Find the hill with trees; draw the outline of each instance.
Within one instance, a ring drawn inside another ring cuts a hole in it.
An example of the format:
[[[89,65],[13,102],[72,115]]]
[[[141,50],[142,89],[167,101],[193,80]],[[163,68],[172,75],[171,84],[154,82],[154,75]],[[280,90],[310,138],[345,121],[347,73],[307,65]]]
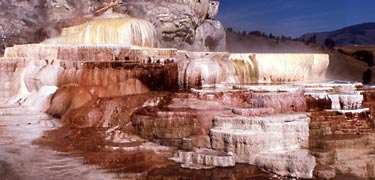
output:
[[[318,43],[324,44],[323,43],[328,39],[330,39],[334,41],[337,46],[352,46],[356,45],[369,46],[374,46],[375,44],[375,22],[370,22],[372,23],[365,23],[351,26],[347,27],[337,30],[329,32],[311,33],[305,34],[298,38],[298,39],[302,41],[306,41],[312,38]]]

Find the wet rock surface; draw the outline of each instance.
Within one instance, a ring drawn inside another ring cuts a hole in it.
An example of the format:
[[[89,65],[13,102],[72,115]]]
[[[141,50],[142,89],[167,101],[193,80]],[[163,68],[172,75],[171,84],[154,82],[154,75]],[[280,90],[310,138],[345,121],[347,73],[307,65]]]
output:
[[[253,166],[241,165],[228,169],[202,170],[195,171],[180,168],[179,166],[168,159],[173,153],[173,148],[162,146],[152,143],[133,135],[125,133],[116,129],[92,128],[79,129],[71,128],[61,128],[59,120],[52,118],[45,114],[30,108],[18,106],[1,105],[0,111],[2,115],[0,119],[0,142],[1,146],[0,151],[0,174],[2,179],[28,180],[29,179],[56,179],[60,180],[71,179],[134,179],[138,180],[147,179],[159,179],[163,177],[167,177],[171,179],[177,179],[182,178],[194,180],[203,179],[210,179],[218,177],[223,178],[231,178],[235,175],[237,179],[247,178],[266,179],[271,176],[261,172]],[[241,172],[239,175],[232,174],[232,172]],[[26,111],[28,115],[23,115]]]
[[[2,113],[0,120],[1,125],[0,130],[0,142],[1,146],[0,150],[1,172],[2,178],[15,179],[38,179],[42,178],[57,179],[79,179],[83,178],[88,179],[102,179],[111,178],[111,175],[105,174],[103,170],[96,169],[92,166],[88,165],[83,165],[80,158],[71,156],[61,152],[57,152],[53,150],[39,147],[33,144],[34,140],[43,136],[43,131],[60,127],[58,120],[53,119],[44,113],[39,112],[30,108],[17,106],[1,105],[0,112]]]
[[[296,85],[305,95],[301,97],[301,91],[294,91],[298,98],[296,105],[300,105],[300,108],[287,108],[283,111],[277,110],[281,106],[255,106],[249,99],[260,101],[267,96],[259,96],[259,94],[284,94],[273,90],[281,87],[269,85],[268,92],[248,91],[249,87],[243,87],[241,92],[239,86],[215,89],[210,88],[196,89],[189,93],[172,93],[160,94],[159,98],[144,101],[143,105],[133,112],[130,118],[132,126],[128,131],[154,142],[183,150],[173,155],[178,162],[182,162],[182,167],[195,169],[210,168],[217,162],[215,166],[223,166],[232,165],[223,162],[232,162],[228,159],[232,154],[236,162],[245,162],[256,165],[264,170],[281,175],[310,178],[341,178],[343,174],[350,174],[357,178],[371,177],[372,147],[372,138],[373,126],[369,114],[369,110],[364,107],[357,109],[336,109],[330,110],[332,103],[327,106],[328,110],[324,109],[304,114],[309,105],[303,101],[305,96],[311,98],[311,88],[305,91],[302,89],[311,87],[311,85]],[[193,148],[213,148],[225,154],[217,154],[207,151],[201,150],[197,151]],[[280,98],[281,104],[286,103],[285,107],[290,107],[288,103],[290,98]],[[244,108],[248,111],[254,110],[259,113],[250,114],[242,113]],[[229,128],[221,131],[226,135],[220,136],[216,135],[223,127]],[[337,86],[337,83],[328,83],[323,86]],[[342,86],[358,86],[358,84],[348,85],[342,84]],[[341,93],[336,90],[329,93]],[[273,109],[265,113],[264,109]],[[268,88],[264,84],[263,90]],[[363,91],[369,93],[371,89]],[[241,136],[241,138],[234,138],[234,136]],[[272,137],[279,138],[272,141]],[[124,102],[129,101],[125,97]]]
[[[28,144],[67,153],[67,157],[83,159],[80,163],[100,166],[97,168],[89,166],[82,171],[92,171],[104,176],[116,174],[118,178],[131,179],[148,179],[164,177],[172,178],[203,179],[216,177],[233,179],[260,178],[271,178],[270,174],[259,173],[259,169],[282,176],[297,178],[339,178],[348,174],[360,178],[373,177],[373,142],[374,122],[372,118],[374,89],[358,83],[332,81],[313,83],[306,83],[323,76],[327,67],[328,56],[320,54],[238,54],[182,51],[174,49],[161,49],[114,45],[65,45],[35,44],[16,46],[8,49],[1,61],[3,88],[0,95],[2,102],[13,105],[2,110],[1,122],[4,127],[15,126],[15,132],[23,121],[32,120],[62,127],[39,130],[35,136],[27,136],[21,141],[28,140]],[[272,61],[277,70],[268,73],[270,67],[263,60]],[[55,167],[55,161],[42,161],[42,165]],[[14,134],[5,135],[4,140],[12,142]],[[191,169],[200,169],[195,177],[190,175]],[[7,159],[3,166],[15,168]],[[44,110],[58,120],[39,112]],[[225,167],[221,173],[214,175],[220,168]],[[239,176],[232,173],[244,171]],[[301,73],[297,68],[307,69]],[[66,178],[64,174],[55,179]],[[255,171],[251,165],[258,166]],[[44,175],[36,173],[35,177]],[[58,158],[51,155],[52,160]],[[69,168],[65,173],[70,174]],[[13,119],[13,112],[17,118]]]

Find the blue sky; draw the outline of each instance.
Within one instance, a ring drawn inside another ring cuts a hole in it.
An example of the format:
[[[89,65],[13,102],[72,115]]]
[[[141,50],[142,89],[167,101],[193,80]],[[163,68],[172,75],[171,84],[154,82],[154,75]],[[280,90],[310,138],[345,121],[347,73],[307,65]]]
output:
[[[221,21],[225,27],[232,27],[236,30],[259,30],[268,33],[272,33],[278,35],[285,35],[294,37],[298,37],[304,33],[313,32],[319,32],[330,31],[342,28],[348,26],[366,22],[375,22],[375,0],[220,0],[220,6],[219,13],[215,18]]]

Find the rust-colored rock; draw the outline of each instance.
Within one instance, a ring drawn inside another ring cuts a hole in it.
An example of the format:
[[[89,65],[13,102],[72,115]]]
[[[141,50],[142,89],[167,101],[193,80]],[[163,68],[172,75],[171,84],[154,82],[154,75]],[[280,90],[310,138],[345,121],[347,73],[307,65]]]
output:
[[[60,117],[64,114],[70,110],[72,110],[78,108],[82,106],[93,99],[94,99],[94,97],[92,93],[88,90],[80,86],[68,86],[60,88],[54,95],[53,95],[50,108],[46,112],[55,116]]]
[[[155,106],[169,93],[149,93],[147,94],[127,95],[122,97],[110,98],[96,98],[88,102],[83,106],[68,110],[62,117],[62,121],[67,124],[66,125],[74,127],[82,128],[87,127],[117,127],[125,131],[133,132],[132,120],[131,116],[132,116],[134,112],[143,107]]]
[[[248,97],[247,98],[247,102],[253,106],[251,107],[258,108],[271,108],[276,113],[280,113],[301,112],[305,112],[306,110],[306,102],[303,94],[299,92],[277,92],[279,93],[271,92],[266,92],[262,93],[253,93]]]

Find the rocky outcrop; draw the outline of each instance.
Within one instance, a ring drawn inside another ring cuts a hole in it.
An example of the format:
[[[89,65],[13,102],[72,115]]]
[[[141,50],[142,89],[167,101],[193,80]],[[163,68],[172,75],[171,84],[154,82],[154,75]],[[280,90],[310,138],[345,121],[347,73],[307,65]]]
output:
[[[194,46],[195,46],[193,50],[200,51],[225,51],[226,49],[226,37],[225,30],[221,23],[219,21],[208,19],[200,26],[196,29],[196,33],[195,37]]]
[[[269,172],[273,172],[283,176],[295,177],[312,178],[313,176],[313,171],[316,165],[314,156],[310,155],[308,150],[287,150],[285,151],[270,151],[261,153],[256,157],[255,161],[255,165],[260,168],[264,170]]]
[[[110,1],[69,1],[65,0],[55,1],[34,0],[17,2],[9,1],[4,1],[0,5],[5,11],[1,12],[0,22],[5,22],[0,27],[0,55],[3,52],[5,47],[17,44],[40,42],[48,38],[59,36],[62,28],[81,24],[93,19],[102,14],[102,8],[107,6],[113,8],[114,12],[142,19],[151,23],[156,29],[156,35],[159,43],[153,42],[160,47],[164,47],[200,51],[210,50],[213,51],[225,51],[225,30],[219,21],[213,20],[213,18],[217,13],[219,3],[215,1],[203,0],[198,1],[194,0],[185,1],[179,0],[137,1],[129,0],[122,0],[115,4],[110,4]]]
[[[47,5],[40,0],[33,0],[31,1],[3,1],[0,3],[0,7],[2,10],[0,13],[0,54],[4,54],[5,47],[11,46],[15,44],[21,44],[33,42],[40,42],[44,38],[40,36],[41,30],[37,31],[38,27],[45,19],[47,14],[45,9]]]
[[[212,19],[217,14],[218,3],[207,0],[199,0],[201,1],[191,0],[186,1],[178,0],[170,0],[166,1],[162,0],[154,1],[145,1],[141,2],[135,1],[128,1],[124,0],[123,3],[126,5],[115,8],[115,12],[119,12],[147,20],[154,24],[159,34],[160,44],[161,47],[171,47],[188,50],[197,51],[204,51],[208,50],[215,51],[224,51],[226,47],[225,38],[225,31],[220,22]]]
[[[305,115],[302,114],[298,115],[286,115],[262,117],[225,116],[221,117],[219,116],[214,119],[213,126],[210,133],[212,145],[214,149],[233,153],[237,162],[254,164],[264,169],[278,174],[297,177],[312,178],[312,173],[315,166],[315,160],[313,156],[309,155],[307,150],[303,150],[300,148],[307,148],[308,144],[309,130],[308,126],[310,119]]]
[[[171,159],[175,161],[175,162],[182,163],[181,166],[185,168],[194,169],[211,169],[217,167],[231,167],[235,166],[236,163],[233,154],[229,154],[216,151],[209,149],[195,149],[193,152],[179,151],[175,154],[173,158]]]
[[[35,0],[28,1],[1,1],[0,6],[2,10],[0,13],[0,54],[3,54],[5,48],[17,44],[23,44],[40,42],[50,37],[54,37],[60,35],[60,29],[64,27],[80,24],[91,18],[87,17],[83,17],[83,16],[96,11],[98,9],[103,6],[103,1],[99,2],[94,0],[84,1],[71,1],[61,0],[57,1]]]

